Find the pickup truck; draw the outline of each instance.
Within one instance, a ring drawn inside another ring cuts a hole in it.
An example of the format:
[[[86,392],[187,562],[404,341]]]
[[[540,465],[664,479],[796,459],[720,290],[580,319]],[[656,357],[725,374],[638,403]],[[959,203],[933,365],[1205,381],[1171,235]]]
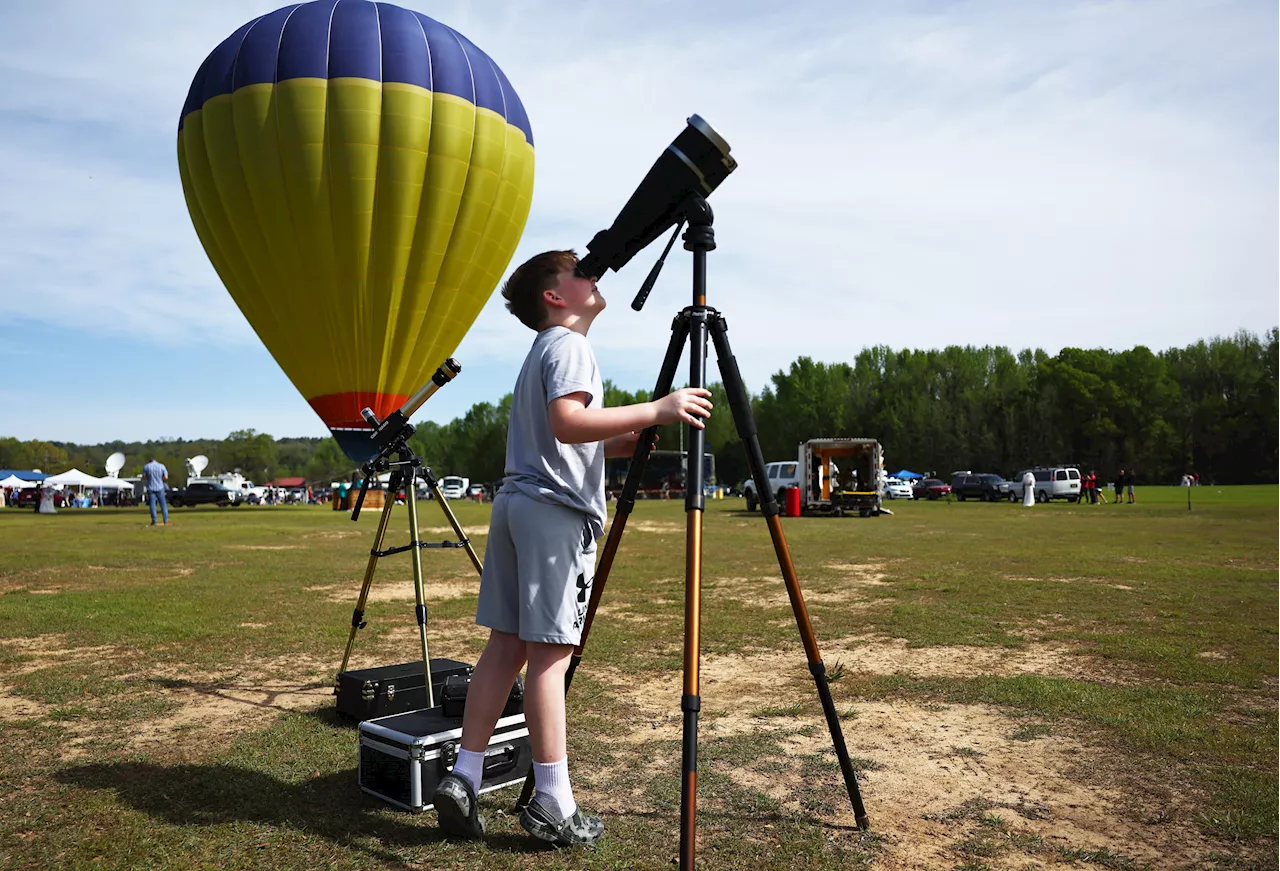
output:
[[[175,489],[167,494],[168,503],[176,507],[191,506],[203,504],[215,504],[222,508],[230,505],[239,506],[241,502],[239,493],[221,484],[209,482],[192,482],[184,489]]]

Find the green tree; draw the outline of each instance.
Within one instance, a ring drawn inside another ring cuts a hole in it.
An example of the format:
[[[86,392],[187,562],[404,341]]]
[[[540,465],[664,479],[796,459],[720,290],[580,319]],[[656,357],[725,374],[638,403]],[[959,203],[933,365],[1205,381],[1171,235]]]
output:
[[[259,433],[253,429],[234,431],[222,442],[217,453],[217,466],[222,471],[239,471],[247,477],[264,481],[275,477],[277,464],[277,446],[271,436],[265,433]]]

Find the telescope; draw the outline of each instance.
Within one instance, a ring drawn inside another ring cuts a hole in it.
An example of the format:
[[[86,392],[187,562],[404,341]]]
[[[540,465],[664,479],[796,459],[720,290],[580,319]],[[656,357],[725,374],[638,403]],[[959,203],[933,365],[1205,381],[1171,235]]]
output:
[[[597,233],[587,245],[588,253],[578,262],[578,272],[584,276],[600,278],[608,270],[619,271],[638,253],[682,218],[682,208],[689,196],[708,197],[737,166],[728,144],[705,120],[695,114],[688,118],[686,127],[660,155],[610,227]]]

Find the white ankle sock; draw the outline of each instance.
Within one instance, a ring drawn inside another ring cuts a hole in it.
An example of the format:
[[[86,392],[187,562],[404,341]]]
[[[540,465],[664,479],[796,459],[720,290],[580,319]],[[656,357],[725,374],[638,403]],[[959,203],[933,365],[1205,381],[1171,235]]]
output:
[[[567,758],[553,763],[533,763],[535,779],[535,800],[557,820],[567,818],[578,808],[573,796],[568,773]]]
[[[473,752],[459,747],[457,759],[453,768],[453,773],[469,782],[475,791],[479,793],[483,776],[483,769],[485,754],[481,752]]]

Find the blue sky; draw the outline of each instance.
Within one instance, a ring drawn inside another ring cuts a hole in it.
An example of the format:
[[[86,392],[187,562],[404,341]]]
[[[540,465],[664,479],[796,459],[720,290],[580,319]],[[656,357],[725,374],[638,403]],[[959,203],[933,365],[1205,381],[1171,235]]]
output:
[[[741,166],[713,197],[719,249],[710,256],[710,302],[724,311],[749,390],[757,391],[801,353],[828,362],[849,359],[865,344],[926,348],[955,344],[1166,348],[1246,328],[1260,333],[1278,323],[1277,8],[1264,2],[791,4],[532,2],[405,2],[461,31],[499,63],[521,96],[534,127],[538,164],[532,213],[514,263],[549,247],[579,247],[608,223],[689,114],[698,112],[728,139]],[[324,435],[327,431],[257,340],[210,267],[186,213],[176,163],[176,125],[191,78],[206,54],[239,25],[278,6],[278,2],[48,2],[0,7],[0,409],[0,435],[87,443],[162,437],[217,438],[246,427],[280,436]],[[651,389],[674,312],[688,302],[688,256],[674,252],[643,314],[627,304],[658,252],[655,247],[601,284],[612,305],[591,330],[604,374],[625,389]],[[457,351],[464,374],[424,406],[418,418],[445,421],[510,389],[531,336],[494,297]]]

